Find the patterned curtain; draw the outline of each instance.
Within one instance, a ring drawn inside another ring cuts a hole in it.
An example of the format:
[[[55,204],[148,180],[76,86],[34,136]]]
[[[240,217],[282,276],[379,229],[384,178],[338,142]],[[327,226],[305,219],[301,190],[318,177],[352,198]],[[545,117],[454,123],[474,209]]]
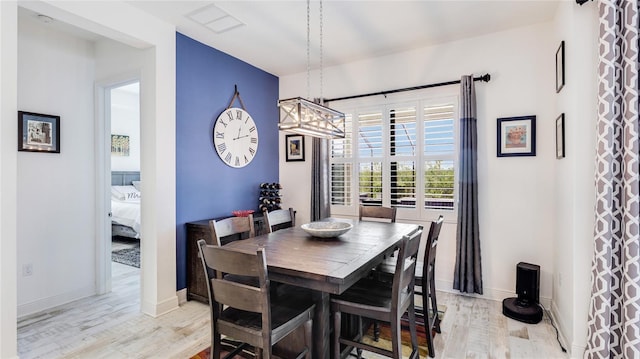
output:
[[[460,144],[459,179],[459,204],[456,240],[457,242],[456,259],[453,288],[462,292],[483,294],[478,215],[478,198],[477,161],[477,129],[475,88],[473,76],[462,76],[461,81],[460,132]]]
[[[330,161],[328,150],[329,144],[329,140],[320,138],[313,137],[312,148],[312,173],[311,196],[311,221],[317,221],[325,218],[330,217],[329,179],[330,177],[329,169]]]
[[[596,159],[596,197],[594,243],[594,253],[591,276],[592,291],[589,311],[587,347],[584,358],[640,358],[640,243],[639,230],[640,214],[639,165],[638,72],[640,65],[638,50],[639,9],[637,0],[604,1],[599,1],[600,26],[598,84],[597,154]]]

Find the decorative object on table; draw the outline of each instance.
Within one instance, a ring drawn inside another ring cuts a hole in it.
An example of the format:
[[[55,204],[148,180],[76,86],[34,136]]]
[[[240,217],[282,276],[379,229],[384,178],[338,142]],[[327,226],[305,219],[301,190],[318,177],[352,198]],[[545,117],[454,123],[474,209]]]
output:
[[[41,152],[60,153],[60,116],[35,113],[22,111],[18,111],[18,151]]]
[[[269,212],[281,209],[281,199],[280,190],[283,187],[278,183],[260,183],[259,209],[262,213],[265,209]]]
[[[235,210],[231,212],[233,213],[232,214],[237,217],[246,217],[250,214],[252,214],[256,211],[252,210]]]
[[[286,153],[286,162],[299,161],[305,161],[305,137],[302,135],[297,135],[286,135],[285,149]]]
[[[318,222],[313,222],[304,224],[300,227],[307,233],[314,237],[323,238],[334,238],[339,236],[349,231],[354,226],[350,223],[345,222],[329,221],[322,221]]]
[[[497,157],[520,156],[536,156],[536,117],[535,115],[517,117],[503,118],[497,118]]]
[[[290,98],[291,99],[280,100],[278,104],[280,111],[279,129],[283,131],[323,138],[345,138],[345,114],[325,106],[320,103],[313,102],[300,97]],[[310,1],[307,0],[307,98],[310,98],[310,21]],[[323,73],[323,31],[322,0],[320,0],[319,5],[320,23],[319,27],[320,39],[320,94],[319,99],[323,99],[322,89]]]
[[[560,45],[556,53],[556,92],[559,93],[565,84],[564,58],[564,46],[565,42],[561,41]]]
[[[111,134],[111,154],[115,156],[130,156],[130,140],[129,136],[125,135]]]
[[[225,110],[218,116],[213,129],[213,142],[217,153],[224,163],[231,167],[237,168],[241,168],[248,165],[254,158],[257,152],[258,146],[258,130],[252,118],[246,110],[236,86],[234,95],[231,101]],[[242,108],[230,107],[236,98],[240,101]]]
[[[565,157],[565,137],[564,133],[565,129],[564,113],[562,113],[556,120],[556,158],[561,159]]]

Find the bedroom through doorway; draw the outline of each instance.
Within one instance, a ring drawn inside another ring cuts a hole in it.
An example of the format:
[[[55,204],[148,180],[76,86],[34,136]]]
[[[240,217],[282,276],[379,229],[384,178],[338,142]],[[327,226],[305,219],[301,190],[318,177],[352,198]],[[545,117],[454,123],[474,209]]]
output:
[[[111,152],[110,157],[111,185],[111,291],[132,296],[133,300],[139,301],[140,287],[140,243],[141,239],[140,230],[141,225],[140,202],[142,197],[140,175],[140,110],[139,81],[134,81],[109,88],[105,93],[107,98],[108,120],[110,127]]]

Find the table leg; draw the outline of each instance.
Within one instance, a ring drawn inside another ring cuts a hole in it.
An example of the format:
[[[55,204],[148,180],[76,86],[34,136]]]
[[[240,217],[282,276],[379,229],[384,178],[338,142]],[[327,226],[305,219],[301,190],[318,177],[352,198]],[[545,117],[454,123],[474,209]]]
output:
[[[313,353],[313,358],[318,359],[329,359],[330,355],[330,332],[331,328],[330,315],[330,294],[324,292],[314,291],[315,309],[313,327],[314,344]]]

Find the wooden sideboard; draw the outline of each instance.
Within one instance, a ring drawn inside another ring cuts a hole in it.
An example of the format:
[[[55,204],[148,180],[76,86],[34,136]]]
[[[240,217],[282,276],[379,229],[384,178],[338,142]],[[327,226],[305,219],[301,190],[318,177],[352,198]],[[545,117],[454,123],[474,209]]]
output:
[[[208,298],[206,281],[202,264],[197,245],[198,240],[203,239],[209,244],[213,244],[211,233],[209,226],[209,219],[197,221],[186,223],[187,239],[187,300],[196,300],[208,304]],[[257,214],[253,216],[256,235],[262,234],[266,232],[262,214]],[[231,237],[222,239],[223,244],[239,239]],[[223,218],[215,218],[218,220]]]

